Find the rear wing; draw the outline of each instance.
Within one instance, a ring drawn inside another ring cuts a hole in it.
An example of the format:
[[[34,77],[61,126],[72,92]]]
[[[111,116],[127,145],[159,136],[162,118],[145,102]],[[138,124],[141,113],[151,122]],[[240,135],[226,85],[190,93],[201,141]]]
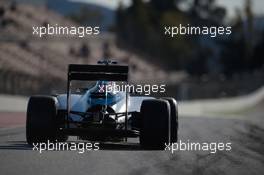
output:
[[[86,65],[74,64],[70,64],[68,68],[68,72],[67,91],[67,116],[66,114],[67,128],[71,127],[69,125],[70,106],[71,86],[71,81],[75,80],[84,81],[95,81],[99,80],[104,81],[123,81],[128,82],[128,73],[129,69],[128,66],[120,65],[106,64],[108,65]],[[125,127],[126,131],[127,130],[128,116],[127,108],[128,100],[128,95],[126,91],[126,108]]]
[[[129,72],[128,66],[120,65],[86,65],[74,64],[70,64],[68,68],[68,81],[76,80],[83,81],[95,81],[99,80],[112,81],[128,81],[128,70]]]

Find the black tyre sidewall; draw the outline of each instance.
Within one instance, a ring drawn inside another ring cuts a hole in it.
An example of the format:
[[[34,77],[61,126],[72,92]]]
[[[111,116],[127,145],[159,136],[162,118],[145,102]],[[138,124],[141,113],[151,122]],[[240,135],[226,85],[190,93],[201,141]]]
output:
[[[171,141],[172,143],[177,142],[178,138],[178,107],[177,102],[174,98],[168,97],[162,99],[168,100],[168,101],[170,104],[170,108],[171,112],[170,110],[171,118],[170,116],[171,122]]]
[[[168,126],[170,114],[170,106],[168,101],[159,99],[149,99],[143,101],[141,106],[140,113],[142,118],[141,123],[140,138],[140,142],[141,146],[145,149],[164,149],[165,145],[168,141],[168,132],[169,126]]]
[[[57,123],[56,121],[57,109],[56,104],[55,97],[43,96],[34,96],[29,99],[27,111],[26,131],[26,135],[27,141],[30,144],[37,142],[55,141],[58,129]]]

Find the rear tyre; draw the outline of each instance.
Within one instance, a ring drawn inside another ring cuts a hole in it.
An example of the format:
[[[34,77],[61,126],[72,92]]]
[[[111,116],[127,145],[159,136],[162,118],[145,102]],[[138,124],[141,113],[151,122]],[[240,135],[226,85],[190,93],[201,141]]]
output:
[[[170,115],[171,125],[171,136],[170,140],[172,144],[173,143],[177,142],[178,138],[178,107],[177,102],[174,98],[168,97],[164,98],[163,99],[167,100],[170,104],[170,113],[171,117]]]
[[[26,138],[28,143],[30,144],[42,142],[46,142],[48,141],[53,142],[57,140],[60,141],[66,141],[67,137],[66,136],[58,135],[58,128],[59,130],[57,119],[56,121],[57,111],[56,102],[55,97],[45,96],[34,96],[29,99],[27,110],[26,131]]]
[[[165,143],[169,143],[169,132],[170,110],[170,105],[168,101],[160,99],[149,99],[143,101],[141,107],[140,111],[142,119],[141,121],[140,138],[140,145],[145,149],[164,149],[165,147]]]

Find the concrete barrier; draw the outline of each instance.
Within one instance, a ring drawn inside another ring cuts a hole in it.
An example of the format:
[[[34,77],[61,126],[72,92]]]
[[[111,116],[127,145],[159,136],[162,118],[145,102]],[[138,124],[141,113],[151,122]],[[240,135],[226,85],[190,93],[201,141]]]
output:
[[[244,111],[252,109],[256,106],[260,104],[264,104],[264,86],[256,91],[250,94],[244,96],[229,98],[212,99],[187,101],[179,102],[179,112],[180,116],[210,116],[219,115],[230,116],[234,115],[239,114]],[[0,112],[25,112],[27,107],[28,98],[22,96],[4,95],[0,95]]]
[[[20,96],[6,95],[0,95],[0,112],[25,112],[27,108],[27,105],[28,99],[29,98]]]
[[[262,104],[264,104],[264,87],[263,87],[250,94],[238,97],[228,98],[211,99],[201,100],[197,100],[180,102],[179,105],[179,112],[181,116],[202,116],[223,115],[228,116],[241,115],[241,113],[254,109],[257,105]]]

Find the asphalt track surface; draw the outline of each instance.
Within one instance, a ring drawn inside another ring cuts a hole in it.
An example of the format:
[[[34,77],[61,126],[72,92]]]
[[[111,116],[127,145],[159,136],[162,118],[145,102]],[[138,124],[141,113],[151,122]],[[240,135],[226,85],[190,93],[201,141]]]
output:
[[[0,120],[1,125],[0,132],[0,174],[6,175],[9,174],[23,174],[34,175],[43,174],[47,175],[52,174],[97,174],[111,174],[115,175],[122,174],[138,175],[145,174],[149,174],[153,175],[158,174],[177,174],[181,175],[188,174],[202,174],[215,175],[219,174],[246,175],[263,174],[264,170],[264,128],[263,123],[256,120],[249,120],[196,117],[180,117],[179,139],[183,141],[198,142],[232,142],[232,151],[219,151],[214,154],[207,151],[177,151],[173,153],[166,151],[147,151],[141,150],[139,146],[135,144],[108,144],[100,145],[100,151],[88,151],[81,154],[76,151],[46,151],[40,154],[38,151],[34,151],[25,143],[25,129],[22,122],[25,121],[25,114],[21,113],[0,113]],[[138,140],[129,140],[135,142]],[[18,122],[11,122],[15,120]]]

